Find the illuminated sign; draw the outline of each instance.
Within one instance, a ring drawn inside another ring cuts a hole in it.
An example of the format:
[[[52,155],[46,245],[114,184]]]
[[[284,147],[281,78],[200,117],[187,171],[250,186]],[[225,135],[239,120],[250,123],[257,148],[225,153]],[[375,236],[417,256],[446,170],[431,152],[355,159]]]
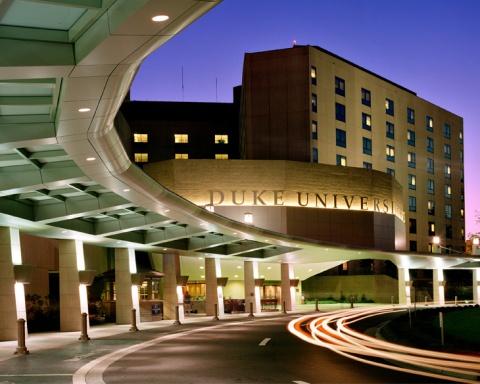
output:
[[[213,206],[280,206],[335,209],[369,211],[395,215],[401,220],[405,222],[405,214],[400,205],[396,205],[392,199],[381,198],[373,196],[351,195],[332,193],[302,191],[282,190],[231,190],[227,191],[215,190],[209,190],[209,200],[208,205]]]

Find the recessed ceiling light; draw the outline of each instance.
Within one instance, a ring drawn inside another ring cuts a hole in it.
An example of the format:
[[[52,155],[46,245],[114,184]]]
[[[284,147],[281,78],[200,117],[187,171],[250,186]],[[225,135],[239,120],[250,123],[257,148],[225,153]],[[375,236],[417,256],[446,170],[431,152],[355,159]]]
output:
[[[167,251],[167,248],[163,248],[163,251]]]
[[[238,275],[234,275],[235,278],[238,278]]]
[[[308,269],[308,272],[312,272],[312,269]]]
[[[199,260],[203,260],[203,257],[198,257]]]
[[[170,212],[170,209],[167,209],[163,212],[167,213]]]
[[[233,232],[233,235],[237,235],[237,232]]]
[[[130,192],[130,189],[126,188],[122,190],[124,191],[122,192]]]
[[[272,268],[270,266],[266,268],[269,270]]]
[[[241,269],[242,267],[241,266],[237,266],[237,269]]]
[[[263,278],[266,276],[262,275],[259,277]]]
[[[205,268],[202,266],[198,267],[203,270]]]
[[[79,107],[78,112],[84,113],[92,111],[91,110],[91,108],[85,107],[84,108],[80,108]]]
[[[87,156],[86,161],[94,161],[97,159],[94,157],[88,157]]]
[[[61,232],[64,234],[68,233],[68,230],[62,230]]]
[[[205,276],[203,275],[199,276],[202,278],[205,278]]]
[[[168,20],[169,18],[169,16],[167,15],[157,15],[153,17],[152,16],[152,21],[157,22],[163,22]]]

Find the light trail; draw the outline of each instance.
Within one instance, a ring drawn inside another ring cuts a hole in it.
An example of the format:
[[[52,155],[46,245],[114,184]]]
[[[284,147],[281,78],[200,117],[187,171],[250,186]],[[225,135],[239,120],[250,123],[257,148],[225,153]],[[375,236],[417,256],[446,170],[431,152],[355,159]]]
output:
[[[292,334],[309,343],[326,348],[345,357],[364,363],[393,370],[430,377],[430,378],[467,383],[478,383],[480,376],[480,358],[471,355],[447,353],[404,346],[375,338],[354,330],[349,325],[371,317],[407,311],[407,307],[399,306],[393,307],[383,307],[341,310],[318,315],[308,315],[292,320],[288,325],[288,329]]]

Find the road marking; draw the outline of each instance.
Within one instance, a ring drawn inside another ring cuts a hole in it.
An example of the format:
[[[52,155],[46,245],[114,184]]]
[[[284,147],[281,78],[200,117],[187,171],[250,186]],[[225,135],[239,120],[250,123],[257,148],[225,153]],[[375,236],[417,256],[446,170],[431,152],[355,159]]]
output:
[[[300,384],[309,384],[309,383],[304,381],[296,380],[297,381],[293,381],[293,383]]]
[[[266,346],[266,344],[272,339],[270,338],[266,338],[262,340],[259,344],[259,346]]]
[[[55,374],[51,373],[53,374],[0,374],[0,377],[40,377],[59,376],[70,376],[74,375],[72,373],[68,374]]]

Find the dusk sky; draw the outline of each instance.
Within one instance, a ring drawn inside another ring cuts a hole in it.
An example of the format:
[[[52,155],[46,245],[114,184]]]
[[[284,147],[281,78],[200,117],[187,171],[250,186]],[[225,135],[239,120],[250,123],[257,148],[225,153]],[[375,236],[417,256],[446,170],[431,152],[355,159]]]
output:
[[[232,101],[232,87],[241,84],[243,53],[290,47],[294,39],[299,44],[318,45],[408,88],[414,91],[420,96],[464,118],[466,203],[466,233],[480,232],[480,224],[475,224],[474,215],[480,211],[480,152],[476,135],[480,121],[480,0],[406,0],[396,1],[374,0],[226,0],[147,58],[141,67],[132,87],[132,100],[182,100],[181,81],[181,67],[184,71],[184,101],[216,101],[215,83],[218,78],[218,101]]]

